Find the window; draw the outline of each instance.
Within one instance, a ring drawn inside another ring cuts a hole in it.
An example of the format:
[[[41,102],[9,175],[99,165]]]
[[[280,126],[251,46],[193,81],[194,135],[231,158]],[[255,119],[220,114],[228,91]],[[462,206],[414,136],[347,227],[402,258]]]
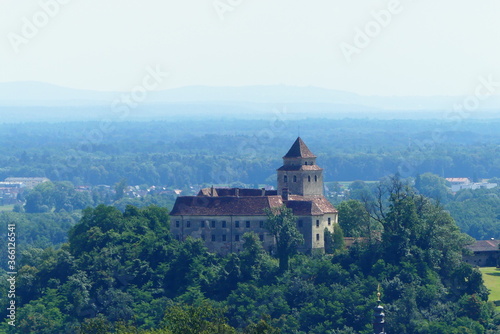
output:
[[[187,220],[186,225],[188,228],[191,227],[191,223],[192,222],[188,221]]]
[[[222,221],[222,227],[225,228],[226,228],[226,221]]]
[[[308,162],[306,160],[305,165],[308,165]]]
[[[264,221],[259,221],[259,226],[260,228],[264,228]]]
[[[320,221],[318,220],[316,220],[316,227],[319,227],[320,223]]]
[[[263,242],[264,240],[264,236],[265,235],[261,234],[259,236],[260,241]]]
[[[222,241],[226,241],[226,235],[222,235]]]
[[[240,239],[240,237],[237,233],[235,236],[235,241],[239,241]]]
[[[235,221],[235,227],[238,228],[240,227],[239,221]]]
[[[319,241],[320,239],[320,234],[316,234],[316,240]]]
[[[316,183],[318,179],[316,174],[315,176],[314,179],[315,177],[315,181]]]
[[[284,182],[288,182],[288,179],[286,174],[284,177]]]
[[[215,241],[216,239],[215,235],[212,235],[211,238],[212,241]]]
[[[250,221],[246,221],[246,228],[250,228]]]
[[[298,221],[298,225],[301,229],[303,226],[303,221],[301,220]]]
[[[180,221],[176,221],[176,226],[177,228],[180,227]]]
[[[293,178],[293,182],[297,182],[297,176],[294,175]]]
[[[203,219],[201,222],[201,227],[204,228],[205,226],[205,222]]]
[[[214,221],[211,222],[211,227],[214,228],[215,228],[216,224],[216,222]]]
[[[308,176],[308,182],[311,182],[311,176]]]
[[[328,225],[331,226],[331,219],[329,216],[328,221]]]

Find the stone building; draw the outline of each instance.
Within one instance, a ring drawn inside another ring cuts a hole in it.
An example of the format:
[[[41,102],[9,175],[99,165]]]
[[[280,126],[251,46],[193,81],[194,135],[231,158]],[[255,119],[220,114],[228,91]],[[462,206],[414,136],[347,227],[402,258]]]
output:
[[[467,248],[472,251],[472,255],[464,256],[464,261],[472,265],[480,267],[489,266],[496,266],[500,258],[500,240],[478,240]]]
[[[243,234],[247,232],[256,232],[266,249],[272,252],[275,242],[273,236],[268,233],[264,226],[266,218],[265,210],[285,205],[292,210],[297,219],[297,227],[304,237],[304,243],[301,247],[301,251],[308,253],[314,250],[324,251],[324,230],[327,229],[333,232],[334,225],[338,220],[337,211],[333,206],[323,195],[323,169],[316,165],[316,158],[299,136],[283,159],[283,166],[277,169],[277,180],[278,190],[226,188],[207,188],[201,189],[197,196],[179,196],[170,214],[172,234],[179,240],[184,240],[189,236],[203,239],[206,245],[210,251],[225,254],[242,250]]]

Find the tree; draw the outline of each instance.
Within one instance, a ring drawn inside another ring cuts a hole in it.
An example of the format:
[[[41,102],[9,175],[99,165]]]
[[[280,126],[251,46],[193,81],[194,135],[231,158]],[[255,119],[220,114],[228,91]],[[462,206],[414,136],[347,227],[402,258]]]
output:
[[[371,220],[370,216],[365,207],[362,203],[357,200],[349,200],[341,203],[338,207],[339,215],[338,213],[339,220],[339,224],[343,231],[345,236],[352,237],[368,237],[371,233]]]
[[[169,330],[174,334],[211,334],[215,333],[226,334],[236,334],[236,330],[227,324],[227,320],[224,315],[225,310],[213,306],[207,302],[204,302],[200,305],[173,305],[167,308],[163,322],[165,329]]]
[[[127,186],[127,180],[123,178],[124,179],[121,179],[119,183],[115,184],[115,192],[116,192],[115,196],[115,200],[119,200],[124,197],[125,193],[125,190]]]
[[[290,256],[296,252],[298,246],[304,243],[304,239],[302,235],[296,227],[296,218],[293,214],[292,210],[284,206],[268,209],[266,210],[267,218],[265,225],[266,229],[275,237],[276,243],[276,251],[279,261],[279,267],[281,272],[288,270]]]
[[[442,203],[446,203],[448,201],[449,193],[448,187],[446,185],[446,180],[433,173],[423,173],[425,174],[418,175],[415,182],[415,187],[419,192],[421,194]]]
[[[326,227],[324,231],[325,249],[325,253],[330,254],[334,254],[345,249],[345,244],[344,235],[342,229],[338,224],[334,224],[334,233],[330,232]]]

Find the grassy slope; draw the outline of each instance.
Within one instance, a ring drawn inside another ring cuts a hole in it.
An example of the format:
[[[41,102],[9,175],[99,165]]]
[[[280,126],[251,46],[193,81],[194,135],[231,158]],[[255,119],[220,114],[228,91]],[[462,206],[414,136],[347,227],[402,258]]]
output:
[[[495,301],[500,300],[500,269],[493,267],[484,267],[479,269],[482,272],[484,281],[487,288],[491,290],[490,292],[489,299],[491,301]]]
[[[12,211],[14,206],[15,205],[7,205],[3,206],[0,206],[0,211]]]

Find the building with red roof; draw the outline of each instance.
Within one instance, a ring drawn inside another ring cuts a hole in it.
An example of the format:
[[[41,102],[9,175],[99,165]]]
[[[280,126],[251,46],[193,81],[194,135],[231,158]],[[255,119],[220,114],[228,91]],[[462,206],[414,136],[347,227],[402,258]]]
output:
[[[324,239],[324,232],[326,228],[333,233],[334,224],[338,222],[338,212],[333,206],[323,195],[323,183],[322,168],[316,165],[316,158],[299,136],[283,159],[283,166],[277,169],[277,178],[278,190],[227,188],[204,188],[195,196],[179,196],[170,214],[171,218],[171,231],[178,240],[184,240],[189,236],[203,239],[210,251],[224,254],[241,251],[243,242],[242,235],[246,232],[256,232],[266,249],[272,251],[275,243],[273,236],[268,233],[264,226],[267,218],[265,210],[285,205],[291,209],[297,218],[297,227],[304,237],[304,243],[300,250],[304,252],[311,252],[315,250],[323,251],[325,246]]]

